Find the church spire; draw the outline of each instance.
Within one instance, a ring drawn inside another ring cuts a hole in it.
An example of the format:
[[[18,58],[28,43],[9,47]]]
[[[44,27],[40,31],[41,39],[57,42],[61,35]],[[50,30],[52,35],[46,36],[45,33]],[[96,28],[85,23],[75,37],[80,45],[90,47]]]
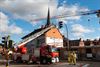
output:
[[[46,26],[48,26],[46,27],[50,26],[50,12],[48,7],[48,9],[47,20]]]

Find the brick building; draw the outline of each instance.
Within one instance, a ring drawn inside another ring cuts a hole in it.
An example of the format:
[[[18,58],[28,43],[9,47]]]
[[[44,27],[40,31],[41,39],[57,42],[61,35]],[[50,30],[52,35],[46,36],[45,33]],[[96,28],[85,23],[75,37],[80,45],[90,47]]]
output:
[[[95,38],[95,40],[91,40],[87,39],[88,40],[82,40],[81,38],[78,40],[69,40],[70,50],[72,50],[76,51],[78,58],[78,59],[83,60],[91,59],[96,60],[100,60],[100,39],[96,40]],[[67,42],[65,48],[66,46],[66,50],[68,46],[67,47]]]

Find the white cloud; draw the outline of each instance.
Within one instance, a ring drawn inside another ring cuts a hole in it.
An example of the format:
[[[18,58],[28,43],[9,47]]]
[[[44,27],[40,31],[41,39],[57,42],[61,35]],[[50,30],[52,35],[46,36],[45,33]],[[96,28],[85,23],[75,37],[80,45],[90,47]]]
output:
[[[7,16],[1,12],[0,13],[0,32],[3,31],[1,32],[6,32],[6,31],[8,27],[8,22],[9,24]]]
[[[14,24],[10,25],[8,24],[10,23],[8,18],[4,13],[0,12],[0,32],[3,33],[7,33],[18,34],[22,33],[22,29]]]
[[[67,14],[66,15],[68,14],[69,15],[73,15],[77,14],[78,11],[85,11],[89,9],[81,7],[80,7],[77,5],[66,5],[67,0],[66,2],[65,0],[62,4],[62,6],[57,7],[58,5],[58,0],[3,0],[5,1],[0,1],[0,7],[4,8],[11,12],[16,16],[18,17],[29,21],[29,20],[33,20],[37,18],[43,18],[47,16],[47,12],[48,6],[49,4],[51,16],[60,15],[65,14],[63,15]],[[69,20],[71,20],[69,19],[74,20],[79,20],[80,18],[80,16],[75,16],[77,17],[71,17],[65,18],[66,20],[64,21]]]
[[[89,29],[79,24],[75,24],[73,25],[72,26],[72,31],[74,34],[74,36],[79,36],[77,37],[84,36],[85,32],[86,33],[94,32],[94,30]]]
[[[0,2],[0,6],[6,9],[11,12],[18,17],[19,17],[26,20],[30,20],[38,18],[43,18],[47,16],[47,14],[48,4],[49,0],[41,0],[43,1],[39,0],[28,0],[30,1],[26,0],[14,0],[14,2],[12,1],[7,2],[7,0],[3,0],[5,1]],[[54,15],[56,13],[53,11],[56,11],[57,4],[57,0],[52,0],[52,2],[51,0],[49,4],[50,10],[51,15]]]
[[[100,31],[100,27],[98,30]]]
[[[100,38],[100,36],[97,36],[96,39],[99,40]]]
[[[89,11],[89,9],[83,7],[79,7],[79,5],[68,5],[64,4],[58,8],[58,14],[60,14],[67,17],[64,18],[67,20],[79,20],[81,16],[78,14],[79,12],[84,11],[82,12],[87,11]],[[79,16],[78,17],[78,15],[79,15]]]
[[[11,33],[16,34],[21,34],[22,33],[22,29],[14,24],[13,23],[10,27],[9,25],[9,29],[11,30]]]

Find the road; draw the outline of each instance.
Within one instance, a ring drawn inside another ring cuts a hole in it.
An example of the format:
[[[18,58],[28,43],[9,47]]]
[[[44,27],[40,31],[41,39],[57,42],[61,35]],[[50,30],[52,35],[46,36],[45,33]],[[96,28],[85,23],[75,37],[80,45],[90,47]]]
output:
[[[100,61],[96,62],[98,61],[81,61],[81,63],[89,64],[88,65],[88,67],[100,67]]]
[[[28,65],[24,64],[26,65],[22,64],[19,64],[15,65],[17,64],[9,65],[9,67],[80,67],[80,65],[86,65],[82,63],[78,63],[75,65],[69,64],[65,62],[61,63],[59,63],[47,65]],[[5,65],[0,65],[0,67],[5,67]]]
[[[100,62],[87,61],[80,61],[79,63],[78,61],[76,65],[71,65],[66,62],[62,62],[61,64],[61,62],[59,63],[47,65],[32,65],[20,64],[13,64],[8,66],[11,67],[100,67]],[[5,67],[5,65],[0,65],[0,67]]]
[[[11,65],[8,67],[80,67],[77,65],[69,65],[63,64],[65,65]],[[0,67],[6,67],[3,65],[1,66]]]

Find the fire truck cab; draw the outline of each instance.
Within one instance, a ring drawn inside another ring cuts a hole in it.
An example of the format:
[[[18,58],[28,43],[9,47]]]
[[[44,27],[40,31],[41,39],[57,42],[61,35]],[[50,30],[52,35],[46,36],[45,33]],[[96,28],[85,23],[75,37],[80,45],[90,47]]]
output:
[[[46,45],[48,46],[42,46],[40,49],[40,62],[43,63],[52,63],[59,62],[59,54],[58,49],[52,46]]]

